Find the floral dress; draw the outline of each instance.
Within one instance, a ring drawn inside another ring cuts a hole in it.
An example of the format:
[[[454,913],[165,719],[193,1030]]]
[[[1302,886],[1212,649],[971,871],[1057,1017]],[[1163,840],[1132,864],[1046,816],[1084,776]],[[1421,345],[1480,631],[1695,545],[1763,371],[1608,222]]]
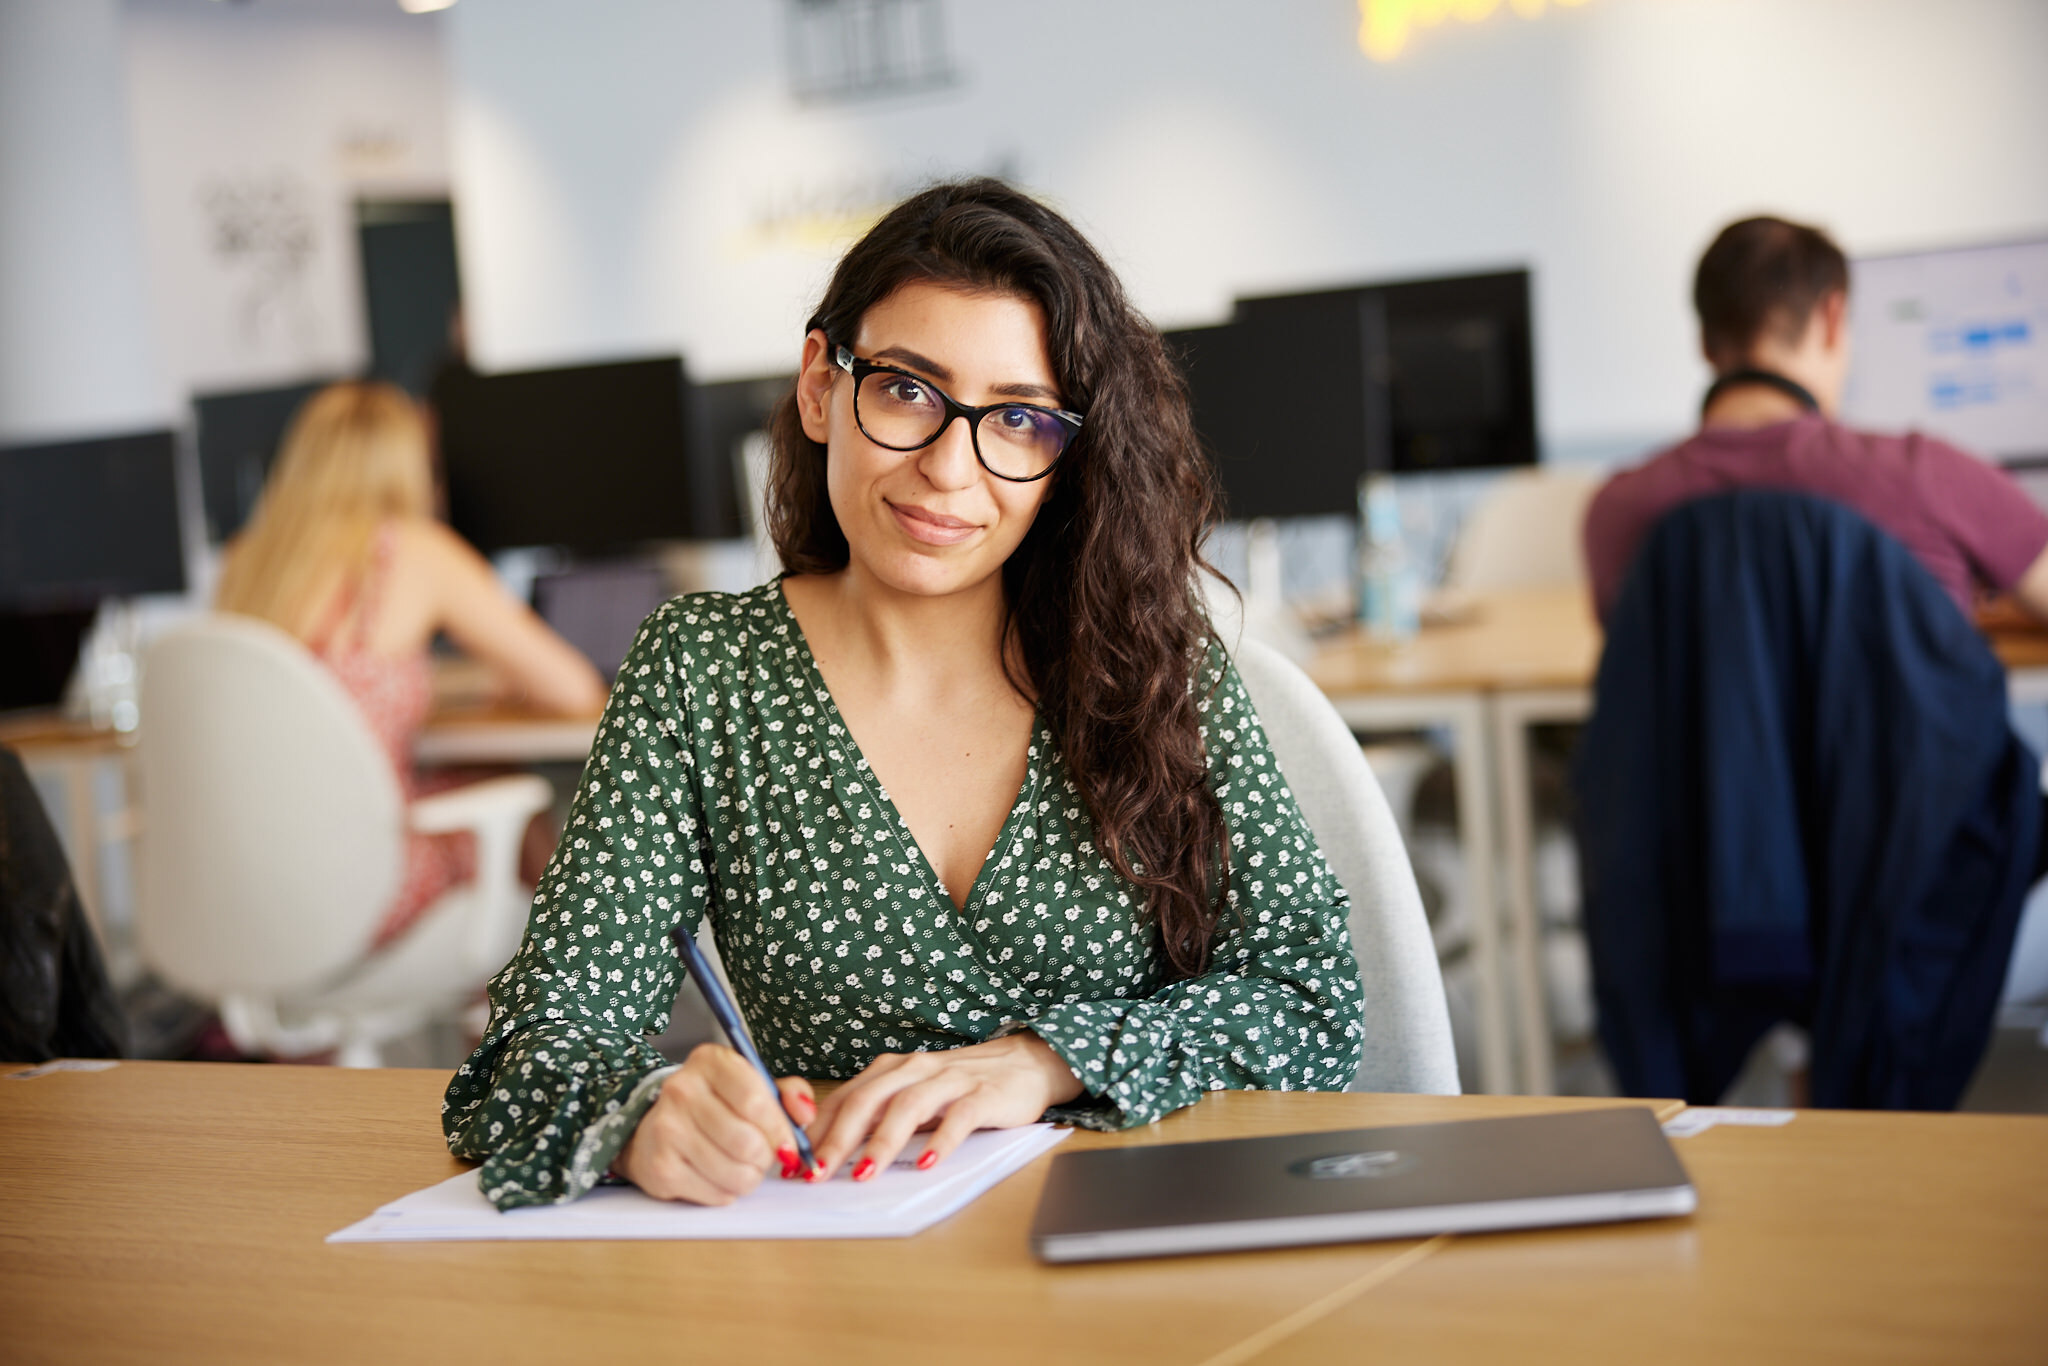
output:
[[[851,1078],[880,1053],[956,1048],[1026,1026],[1041,1035],[1081,1079],[1086,1095],[1047,1117],[1100,1129],[1146,1124],[1219,1088],[1342,1089],[1356,1072],[1363,1044],[1361,980],[1348,938],[1346,896],[1303,821],[1232,665],[1214,655],[1202,685],[1202,730],[1231,845],[1232,891],[1204,976],[1169,981],[1140,894],[1098,851],[1087,810],[1042,723],[1035,730],[1020,792],[963,908],[958,910],[851,738],[776,580],[741,595],[703,594],[675,599],[648,618],[618,675],[561,842],[537,892],[522,947],[491,983],[487,1034],[449,1084],[442,1119],[452,1153],[483,1162],[481,1188],[501,1208],[574,1199],[602,1178],[672,1069],[647,1040],[664,1029],[683,975],[669,931],[694,932],[707,915],[749,1030],[776,1074]]]

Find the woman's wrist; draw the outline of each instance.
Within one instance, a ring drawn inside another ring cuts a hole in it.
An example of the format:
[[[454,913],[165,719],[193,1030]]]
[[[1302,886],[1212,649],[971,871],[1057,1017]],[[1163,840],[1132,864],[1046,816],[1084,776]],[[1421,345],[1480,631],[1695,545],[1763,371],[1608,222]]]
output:
[[[1044,1079],[1047,1098],[1045,1109],[1067,1103],[1084,1095],[1086,1088],[1058,1052],[1041,1036],[1034,1031],[1025,1030],[1008,1037],[1017,1041],[1027,1052],[1041,1072]]]

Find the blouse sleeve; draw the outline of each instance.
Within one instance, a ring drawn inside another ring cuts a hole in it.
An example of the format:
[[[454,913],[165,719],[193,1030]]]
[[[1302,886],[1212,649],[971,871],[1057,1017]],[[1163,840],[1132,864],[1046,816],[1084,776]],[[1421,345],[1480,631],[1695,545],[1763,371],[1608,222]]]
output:
[[[1332,1090],[1348,1086],[1361,1062],[1363,986],[1348,934],[1348,899],[1307,826],[1282,776],[1235,668],[1218,655],[1212,665],[1221,675],[1203,706],[1203,729],[1212,782],[1230,836],[1231,890],[1206,974],[1169,985],[1145,999],[1104,999],[1051,1005],[1025,1023],[1049,1043],[1083,1083],[1087,1097],[1048,1116],[1091,1128],[1114,1129],[1146,1124],[1194,1101],[1205,1091],[1225,1089]]]
[[[521,947],[489,985],[490,1017],[484,1040],[452,1079],[443,1104],[444,1133],[454,1156],[481,1161],[480,1188],[500,1208],[564,1202],[587,1192],[607,1171],[672,1069],[647,1040],[665,1029],[682,974],[667,934],[676,925],[693,934],[701,918],[711,880],[698,845],[702,822],[687,717],[686,678],[673,649],[674,601],[644,622],[612,690],[561,841],[540,883]]]

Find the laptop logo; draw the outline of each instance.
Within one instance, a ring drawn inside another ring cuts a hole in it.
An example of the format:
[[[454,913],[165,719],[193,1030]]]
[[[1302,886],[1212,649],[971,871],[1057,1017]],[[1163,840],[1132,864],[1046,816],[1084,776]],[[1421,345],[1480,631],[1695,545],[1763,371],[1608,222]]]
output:
[[[1336,1154],[1301,1160],[1289,1164],[1288,1170],[1295,1175],[1315,1180],[1335,1180],[1384,1177],[1411,1166],[1413,1159],[1395,1151],[1381,1150]]]

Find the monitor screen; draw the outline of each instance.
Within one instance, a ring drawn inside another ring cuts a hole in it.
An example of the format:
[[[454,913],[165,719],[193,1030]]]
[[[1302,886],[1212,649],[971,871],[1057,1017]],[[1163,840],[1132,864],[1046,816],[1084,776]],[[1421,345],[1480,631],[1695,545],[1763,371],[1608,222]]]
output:
[[[1352,510],[1373,442],[1372,398],[1366,379],[1365,297],[1354,290],[1240,301],[1231,324],[1166,334],[1169,350],[1179,360],[1188,383],[1195,427],[1216,466],[1228,518],[1308,516]]]
[[[106,597],[184,590],[185,579],[176,482],[176,435],[168,430],[103,438],[0,449],[0,611],[41,612],[87,607]]]
[[[1513,272],[1397,283],[1374,291],[1383,304],[1390,459],[1383,467],[1402,474],[1533,465],[1538,458],[1528,272]]]
[[[203,507],[209,541],[218,545],[238,533],[252,512],[290,422],[305,402],[331,380],[317,379],[280,387],[194,396],[193,402]]]
[[[485,552],[525,546],[557,546],[588,555],[618,552],[649,541],[719,534],[700,529],[692,494],[685,378],[680,358],[666,358],[535,371],[445,378],[434,387],[453,528]]]
[[[1359,478],[1369,471],[1413,473],[1529,465],[1538,459],[1528,272],[1513,271],[1240,300],[1229,324],[1163,334],[1188,383],[1196,428],[1215,462],[1231,518],[1353,514]]]
[[[1979,456],[2007,462],[2048,463],[2048,241],[1857,259],[1850,268],[1851,368],[1843,403],[1844,416],[1855,425],[1887,431],[1915,429],[1943,438]]]

